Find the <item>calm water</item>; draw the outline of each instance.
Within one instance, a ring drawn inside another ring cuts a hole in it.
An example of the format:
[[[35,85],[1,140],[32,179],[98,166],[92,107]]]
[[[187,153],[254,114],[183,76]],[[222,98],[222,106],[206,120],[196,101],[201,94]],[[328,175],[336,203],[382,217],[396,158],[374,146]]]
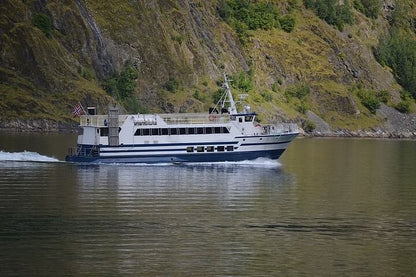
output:
[[[64,159],[66,148],[74,144],[74,135],[7,135],[0,132],[0,190],[0,275],[42,275],[179,276],[400,276],[416,276],[416,141],[348,139],[297,139],[279,162],[261,161],[232,164],[164,166],[117,165],[85,166],[57,162]]]

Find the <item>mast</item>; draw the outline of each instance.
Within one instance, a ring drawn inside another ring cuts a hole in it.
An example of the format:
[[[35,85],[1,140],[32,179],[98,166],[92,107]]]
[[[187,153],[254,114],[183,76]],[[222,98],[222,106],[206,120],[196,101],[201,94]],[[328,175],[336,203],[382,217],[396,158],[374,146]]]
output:
[[[230,84],[229,85],[230,79],[227,77],[226,73],[223,73],[225,82],[224,83],[224,84],[227,94],[230,104],[230,114],[236,114],[238,113],[236,107],[231,91]],[[224,106],[224,103],[223,104]]]

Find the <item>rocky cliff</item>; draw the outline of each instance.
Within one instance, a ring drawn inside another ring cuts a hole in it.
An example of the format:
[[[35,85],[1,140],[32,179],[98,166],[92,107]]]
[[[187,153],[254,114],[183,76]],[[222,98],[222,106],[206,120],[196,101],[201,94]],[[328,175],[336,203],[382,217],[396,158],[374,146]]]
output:
[[[305,7],[302,1],[272,1],[282,16],[289,14],[297,22],[290,32],[277,28],[250,30],[248,39],[243,42],[234,28],[220,17],[219,8],[223,1],[183,0],[176,1],[164,0],[131,1],[123,0],[106,1],[90,0],[62,1],[28,0],[2,0],[0,10],[0,120],[3,127],[23,126],[21,122],[37,120],[72,123],[71,106],[80,101],[85,105],[94,105],[104,110],[108,103],[120,100],[105,91],[107,82],[129,65],[138,70],[133,96],[138,102],[137,111],[164,112],[206,111],[212,102],[223,71],[236,77],[244,75],[250,83],[250,88],[235,87],[235,92],[248,94],[247,102],[261,115],[263,121],[284,120],[319,126],[324,122],[327,130],[384,130],[392,133],[396,127],[387,112],[372,113],[360,100],[358,91],[387,91],[389,96],[387,105],[391,106],[400,101],[400,88],[390,69],[377,63],[373,53],[380,37],[390,29],[388,18],[393,1],[383,1],[384,5],[377,19],[367,17],[360,11],[353,9],[354,24],[348,24],[341,30],[318,18],[314,11]],[[307,93],[299,97],[296,92],[301,87],[307,87]],[[174,89],[169,89],[168,83],[173,80],[175,84]]]

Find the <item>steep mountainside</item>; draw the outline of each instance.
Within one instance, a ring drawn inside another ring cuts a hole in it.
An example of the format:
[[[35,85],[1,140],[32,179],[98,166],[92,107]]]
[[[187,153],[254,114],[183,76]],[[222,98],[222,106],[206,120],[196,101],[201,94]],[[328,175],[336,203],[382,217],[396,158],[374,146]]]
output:
[[[221,10],[226,3],[235,9],[237,1],[167,0],[128,1],[68,0],[1,0],[0,10],[0,126],[17,127],[28,122],[72,122],[71,107],[80,100],[84,106],[96,105],[104,112],[108,103],[117,101],[133,112],[188,112],[208,110],[216,96],[223,70],[235,78],[234,92],[248,94],[247,101],[263,121],[276,120],[296,121],[309,130],[316,129],[322,132],[340,129],[356,130],[369,129],[396,130],[389,114],[399,115],[393,108],[390,113],[372,111],[362,95],[381,92],[388,96],[384,102],[391,107],[401,102],[400,93],[402,89],[389,68],[378,63],[373,53],[380,39],[392,27],[389,18],[396,1],[383,1],[378,18],[368,17],[356,7],[351,9],[354,23],[344,25],[342,30],[318,18],[318,13],[299,0],[254,1],[273,3],[280,18],[294,19],[294,27],[288,30],[283,19],[276,27],[247,30],[243,39],[237,25],[227,21]]]

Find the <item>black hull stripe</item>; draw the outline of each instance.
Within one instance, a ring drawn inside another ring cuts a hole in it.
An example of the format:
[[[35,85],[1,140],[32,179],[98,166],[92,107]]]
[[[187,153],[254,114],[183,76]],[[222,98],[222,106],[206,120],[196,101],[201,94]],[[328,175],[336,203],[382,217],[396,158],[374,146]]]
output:
[[[238,144],[238,141],[230,141],[226,142],[211,142],[185,143],[170,143],[150,144],[126,144],[114,146],[103,145],[99,145],[100,149],[111,148],[120,148],[125,147],[123,148],[130,147],[152,147],[171,146],[183,146],[202,145],[225,145]]]

